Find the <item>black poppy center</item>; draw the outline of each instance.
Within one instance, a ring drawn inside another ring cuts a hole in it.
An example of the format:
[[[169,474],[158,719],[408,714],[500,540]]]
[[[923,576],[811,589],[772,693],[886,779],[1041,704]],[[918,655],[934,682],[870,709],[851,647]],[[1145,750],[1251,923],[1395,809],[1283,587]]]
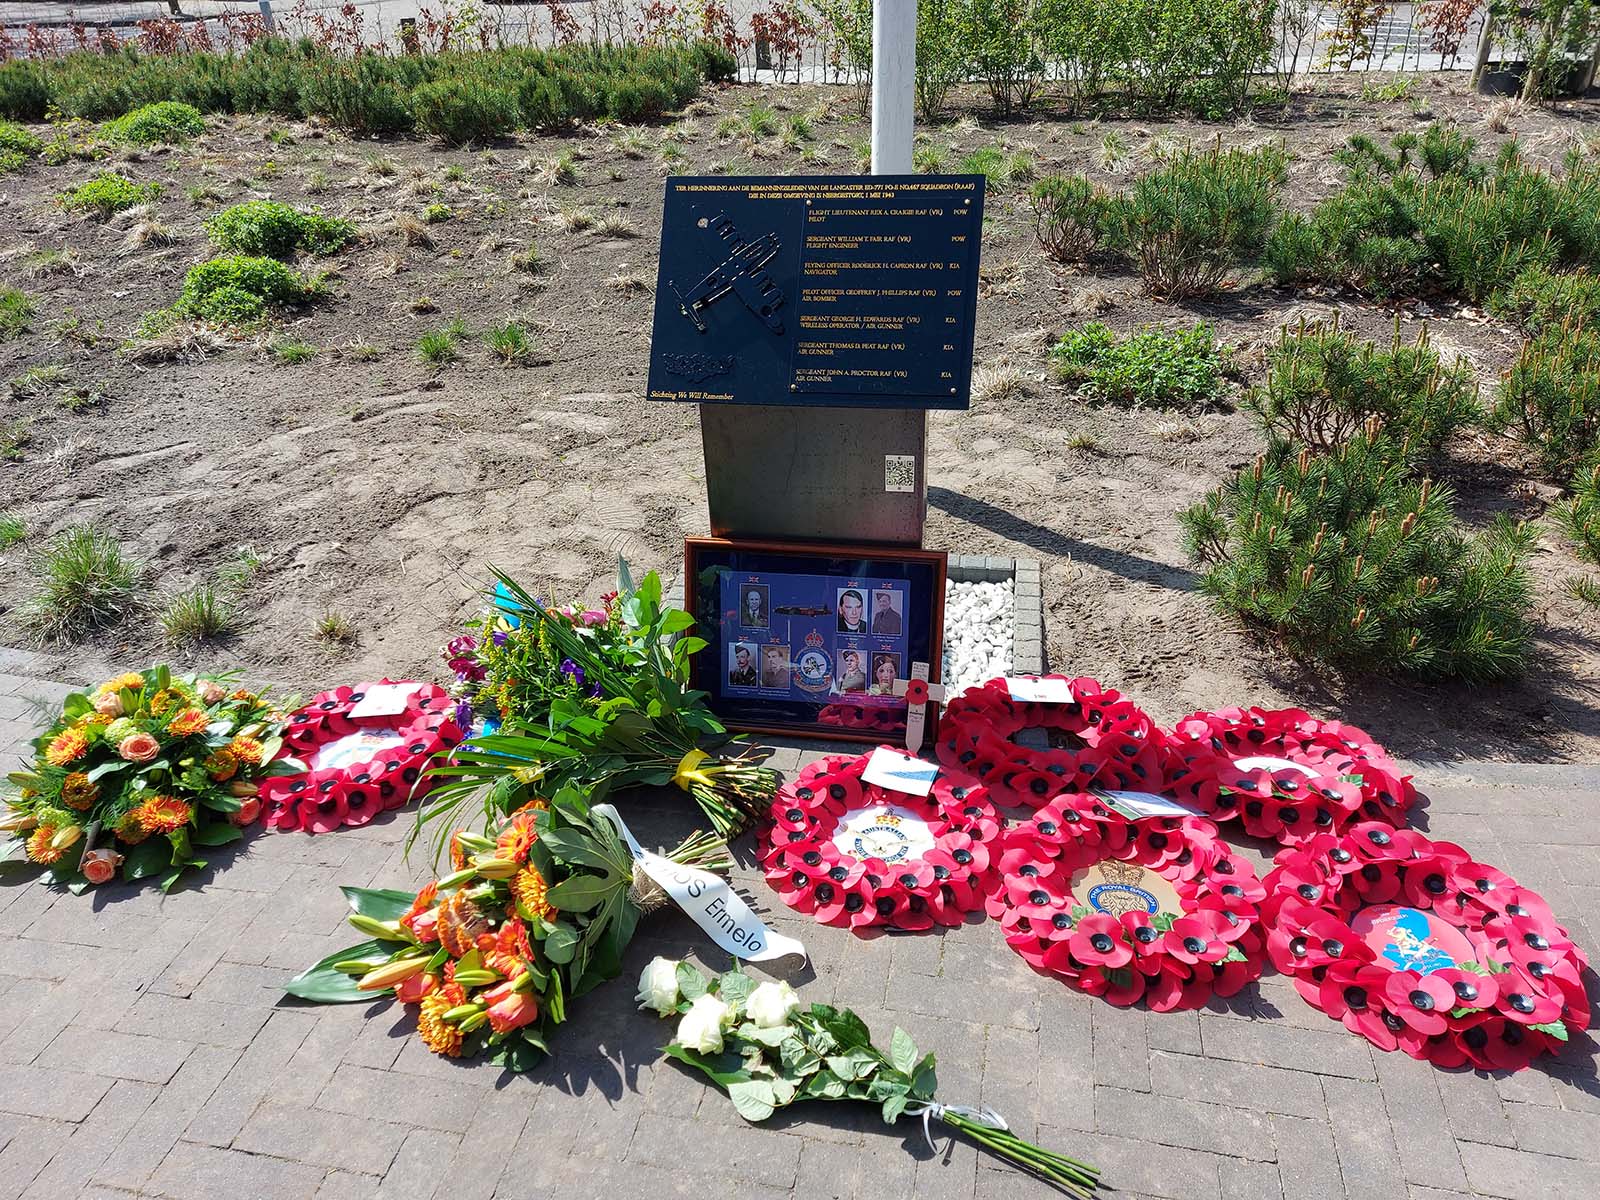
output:
[[[1418,989],[1408,993],[1408,1000],[1411,1005],[1420,1011],[1431,1011],[1434,1007],[1434,1001],[1430,994],[1422,990]]]
[[[958,849],[952,853],[951,857],[960,865],[966,865],[970,864],[972,860],[972,856],[970,852],[964,849]]]
[[[1039,906],[1043,906],[1049,902],[1049,897],[1047,893],[1036,889],[1029,893],[1029,902],[1034,905]]]
[[[1113,939],[1106,933],[1095,933],[1090,940],[1091,944],[1095,951],[1102,954],[1109,953],[1113,945]]]
[[[803,860],[807,865],[816,866],[821,860],[821,854],[814,850],[804,853]]]
[[[1136,928],[1134,932],[1135,939],[1142,944],[1148,945],[1155,941],[1157,936],[1157,931],[1153,926],[1143,925]]]
[[[887,897],[877,899],[874,906],[879,914],[886,916],[893,912],[895,905],[894,899]]]
[[[898,877],[898,882],[903,886],[909,888],[915,887],[919,884],[917,878],[914,874],[906,873]]]
[[[1046,835],[1052,835],[1057,832],[1057,827],[1053,822],[1047,821],[1041,821],[1038,825],[1039,832]]]
[[[1367,1007],[1367,989],[1354,985],[1345,987],[1343,994],[1347,1006],[1354,1010],[1361,1010]]]
[[[1183,944],[1187,952],[1197,955],[1202,953],[1208,948],[1208,943],[1203,939],[1192,935],[1184,938]]]
[[[847,869],[841,866],[837,866],[829,870],[829,877],[836,882],[841,882],[845,880],[848,874]]]
[[[798,822],[804,818],[804,812],[798,808],[791,808],[786,811],[785,816],[786,820],[793,822]]]
[[[1476,985],[1469,980],[1459,980],[1454,982],[1453,988],[1458,999],[1464,1002],[1471,1002],[1477,999],[1479,991]]]
[[[864,905],[864,900],[858,893],[851,893],[846,898],[844,906],[847,911],[852,913],[860,911]]]
[[[1526,1015],[1532,1013],[1536,1006],[1535,999],[1523,993],[1513,993],[1508,996],[1508,1003],[1519,1013]]]

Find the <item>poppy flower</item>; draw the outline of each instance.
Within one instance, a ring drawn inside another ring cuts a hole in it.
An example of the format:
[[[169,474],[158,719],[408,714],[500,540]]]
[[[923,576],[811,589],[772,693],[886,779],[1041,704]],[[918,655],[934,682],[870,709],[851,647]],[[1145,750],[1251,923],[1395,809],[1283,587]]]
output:
[[[1563,1016],[1566,1001],[1559,989],[1549,991],[1538,981],[1518,967],[1498,977],[1497,1012],[1509,1021],[1527,1025],[1546,1024]]]
[[[327,833],[342,827],[346,823],[349,813],[342,787],[336,786],[325,791],[308,793],[302,797],[299,803],[300,820],[299,827],[308,833]]]
[[[1387,1009],[1412,1029],[1426,1037],[1445,1032],[1449,1013],[1456,1005],[1455,993],[1449,984],[1434,975],[1421,975],[1414,971],[1394,971],[1385,980],[1383,998]]]
[[[1078,922],[1069,941],[1071,956],[1085,966],[1113,969],[1124,966],[1133,958],[1133,951],[1125,939],[1123,927],[1116,918],[1104,913],[1095,913]]]

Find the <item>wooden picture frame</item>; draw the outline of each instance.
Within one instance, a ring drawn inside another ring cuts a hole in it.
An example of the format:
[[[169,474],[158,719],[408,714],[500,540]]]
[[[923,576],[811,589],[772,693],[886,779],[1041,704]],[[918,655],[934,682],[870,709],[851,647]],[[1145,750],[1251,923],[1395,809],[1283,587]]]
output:
[[[732,730],[896,745],[904,741],[907,704],[888,685],[910,677],[913,662],[926,662],[930,683],[940,681],[947,556],[941,551],[874,545],[690,537],[685,539],[684,604],[707,646],[691,659],[691,685],[708,693],[710,707]],[[935,706],[930,704],[924,741],[936,738]]]

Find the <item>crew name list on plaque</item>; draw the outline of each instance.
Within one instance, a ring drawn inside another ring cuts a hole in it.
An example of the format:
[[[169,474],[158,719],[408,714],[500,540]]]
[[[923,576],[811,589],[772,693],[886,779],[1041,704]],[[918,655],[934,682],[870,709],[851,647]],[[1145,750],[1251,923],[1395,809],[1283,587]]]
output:
[[[964,409],[969,399],[984,184],[982,176],[850,176],[842,177],[674,177],[667,181],[648,391],[651,399],[682,402]]]

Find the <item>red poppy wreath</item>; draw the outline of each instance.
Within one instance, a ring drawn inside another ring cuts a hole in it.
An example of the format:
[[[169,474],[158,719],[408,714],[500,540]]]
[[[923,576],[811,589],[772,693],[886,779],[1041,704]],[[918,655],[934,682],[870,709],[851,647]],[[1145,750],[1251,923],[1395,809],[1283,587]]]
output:
[[[364,825],[382,810],[400,807],[427,788],[421,774],[435,755],[454,746],[464,736],[453,717],[453,703],[443,688],[426,683],[384,681],[326,690],[288,717],[281,757],[293,757],[308,766],[301,772],[264,780],[259,791],[267,825],[278,830],[322,833],[343,827]]]
[[[1589,1025],[1590,1009],[1580,978],[1587,961],[1540,896],[1499,870],[1475,861],[1463,847],[1377,822],[1363,822],[1341,837],[1328,835],[1280,852],[1266,882],[1269,896],[1263,904],[1269,958],[1309,1003],[1384,1050],[1398,1050],[1440,1066],[1516,1070]]]
[[[1000,842],[1001,822],[978,781],[957,772],[940,772],[926,798],[893,791],[862,781],[870,753],[854,757],[836,755],[809,765],[781,790],[771,806],[772,825],[761,834],[761,855],[768,882],[788,905],[828,925],[860,929],[879,925],[912,931],[962,923],[965,914],[980,909],[994,877],[994,859]]]
[[[1220,820],[1240,818],[1249,834],[1292,845],[1322,834],[1340,833],[1354,820],[1379,820],[1400,827],[1417,795],[1408,775],[1402,775],[1386,751],[1355,726],[1318,720],[1299,709],[1272,710],[1231,708],[1212,712],[1198,712],[1178,722],[1161,743],[1165,791]]]
[[[1247,861],[1234,856],[1212,822],[1198,817],[1162,817],[1128,821],[1103,807],[1092,795],[1071,792],[1054,800],[1004,835],[999,884],[988,905],[990,913],[1000,919],[1007,942],[1036,970],[1059,977],[1078,989],[1126,1007],[1142,999],[1155,1011],[1200,1007],[1214,994],[1230,996],[1261,974],[1263,962],[1258,906],[1266,890]]]
[[[940,720],[939,759],[944,766],[970,773],[986,784],[995,803],[1036,807],[1064,792],[1079,792],[1092,782],[1114,789],[1148,790],[1159,781],[1158,728],[1142,710],[1114,690],[1089,677],[1068,679],[1072,699],[1064,704],[1012,700],[1006,679],[993,679],[949,702]],[[1064,747],[1041,750],[1020,746],[1010,739],[1028,728],[1043,728],[1069,744]]]

